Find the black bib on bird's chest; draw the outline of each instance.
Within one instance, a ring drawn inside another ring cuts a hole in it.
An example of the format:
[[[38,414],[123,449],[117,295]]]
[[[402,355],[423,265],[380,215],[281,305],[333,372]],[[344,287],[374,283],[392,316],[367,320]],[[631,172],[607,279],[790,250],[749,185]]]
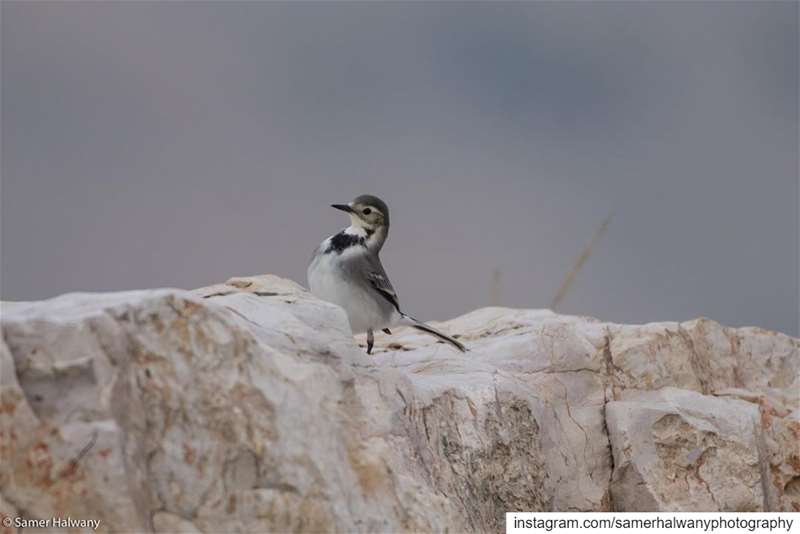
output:
[[[325,251],[325,253],[336,252],[334,253],[341,254],[346,249],[352,246],[365,246],[365,237],[346,233],[347,232],[342,231],[331,238],[329,246]]]

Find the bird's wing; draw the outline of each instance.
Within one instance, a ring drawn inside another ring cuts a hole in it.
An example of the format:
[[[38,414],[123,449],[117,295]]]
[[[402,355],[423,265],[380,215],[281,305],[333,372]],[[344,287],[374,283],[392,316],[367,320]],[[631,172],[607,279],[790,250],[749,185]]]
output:
[[[364,267],[365,269],[364,276],[371,286],[381,296],[387,300],[400,312],[398,297],[379,259],[376,255],[375,257],[368,257]]]

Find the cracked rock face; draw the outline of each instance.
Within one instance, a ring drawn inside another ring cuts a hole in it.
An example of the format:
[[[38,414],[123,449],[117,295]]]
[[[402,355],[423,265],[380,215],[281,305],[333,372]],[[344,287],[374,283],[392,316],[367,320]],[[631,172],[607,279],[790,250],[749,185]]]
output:
[[[611,485],[613,501],[620,509],[648,511],[700,511],[717,510],[731,512],[762,511],[771,507],[763,490],[759,449],[763,440],[760,427],[758,406],[744,401],[714,398],[682,389],[666,388],[629,396],[627,401],[612,401],[607,404],[606,411],[614,456],[615,469]]]
[[[104,294],[72,294],[39,303],[3,303],[0,365],[0,515],[31,518],[62,516],[101,520],[99,530],[111,532],[324,531],[502,531],[505,511],[770,510],[800,511],[800,341],[756,328],[728,329],[708,320],[628,326],[534,310],[485,308],[436,326],[459,337],[471,350],[465,356],[411,329],[376,335],[376,355],[366,356],[363,336],[352,338],[343,309],[316,299],[295,283],[269,275],[236,279],[198,291],[152,290]]]

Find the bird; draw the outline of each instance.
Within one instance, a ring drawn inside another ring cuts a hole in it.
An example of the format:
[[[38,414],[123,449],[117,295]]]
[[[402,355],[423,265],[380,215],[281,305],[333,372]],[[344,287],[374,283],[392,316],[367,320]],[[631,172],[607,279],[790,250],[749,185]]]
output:
[[[347,204],[334,204],[330,206],[349,214],[350,225],[322,241],[315,251],[307,269],[307,279],[312,294],[324,300],[338,305],[345,310],[353,334],[367,332],[367,354],[371,354],[374,343],[374,331],[380,330],[391,335],[390,327],[397,325],[409,326],[433,336],[451,345],[462,352],[468,351],[462,343],[401,311],[397,293],[393,287],[380,260],[379,254],[388,237],[390,219],[388,205],[378,197],[371,195],[360,195]]]

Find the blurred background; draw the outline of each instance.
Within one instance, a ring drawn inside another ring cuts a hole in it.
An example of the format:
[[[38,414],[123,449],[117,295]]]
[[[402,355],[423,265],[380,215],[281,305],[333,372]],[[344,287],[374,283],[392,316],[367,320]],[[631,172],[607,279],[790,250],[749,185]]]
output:
[[[565,277],[608,215],[614,216],[559,305],[559,311],[621,322],[684,320],[703,315],[730,325],[756,325],[798,335],[798,2],[530,2],[526,3],[32,2],[3,1],[2,6],[2,232],[0,291],[4,300],[37,300],[70,291],[101,291],[168,286],[194,288],[236,276],[270,272],[305,283],[306,264],[318,242],[347,224],[346,216],[328,207],[367,192],[389,202],[393,226],[382,259],[406,309],[423,319],[444,319],[490,304],[530,308],[549,307]]]

